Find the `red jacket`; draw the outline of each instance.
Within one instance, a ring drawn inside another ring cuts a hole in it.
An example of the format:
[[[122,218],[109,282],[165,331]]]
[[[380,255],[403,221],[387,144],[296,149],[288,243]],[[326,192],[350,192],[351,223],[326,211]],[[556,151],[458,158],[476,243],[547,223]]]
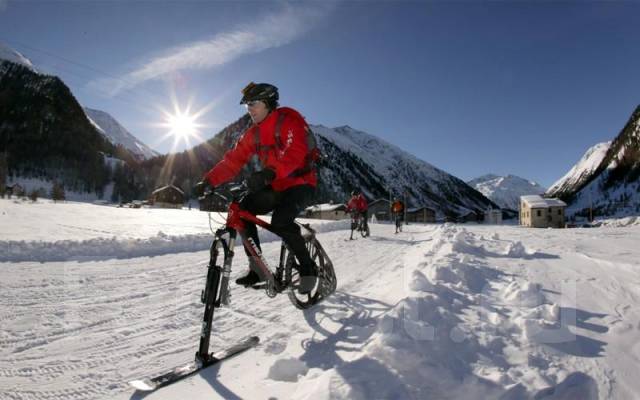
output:
[[[362,194],[355,196],[351,198],[347,204],[347,211],[358,210],[356,211],[362,212],[367,211],[368,207],[368,204],[366,200]]]
[[[254,154],[258,155],[264,167],[273,169],[276,175],[271,185],[274,190],[280,192],[292,187],[300,185],[317,186],[317,178],[315,169],[300,176],[291,176],[295,171],[304,167],[308,149],[306,133],[307,125],[303,117],[294,109],[283,107],[272,111],[261,123],[252,125],[242,136],[236,144],[234,148],[226,153],[223,159],[204,176],[213,186],[217,186],[233,179]],[[276,145],[276,126],[280,115],[283,115],[280,127],[281,146]],[[260,150],[256,144],[256,130],[258,130],[260,138]]]

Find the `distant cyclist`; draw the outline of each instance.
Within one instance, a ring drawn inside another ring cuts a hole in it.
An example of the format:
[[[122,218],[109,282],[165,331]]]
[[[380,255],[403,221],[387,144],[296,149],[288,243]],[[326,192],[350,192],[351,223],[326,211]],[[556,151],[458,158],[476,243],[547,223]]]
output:
[[[404,219],[404,213],[405,207],[404,203],[397,198],[395,198],[391,206],[391,209],[396,230],[395,231],[396,234],[402,231],[402,223]]]
[[[196,192],[202,192],[206,184],[217,186],[230,181],[239,174],[243,166],[249,162],[253,155],[257,155],[262,169],[250,176],[247,182],[250,191],[240,204],[242,208],[254,214],[265,214],[273,210],[271,221],[273,229],[287,244],[298,260],[300,279],[299,292],[303,294],[309,293],[315,286],[317,279],[316,266],[307,249],[299,227],[293,220],[312,198],[317,182],[316,170],[307,168],[307,156],[309,152],[306,135],[309,128],[303,117],[294,108],[278,107],[278,89],[272,84],[251,82],[242,92],[243,96],[240,103],[245,105],[253,123],[244,133],[233,148],[226,153],[223,159],[206,174],[204,181],[197,185]],[[252,286],[260,281],[259,275],[250,268],[247,275],[236,280],[237,285]],[[246,230],[259,249],[261,247],[255,225],[247,223]]]
[[[346,211],[348,212],[355,213],[357,217],[362,218],[364,232],[369,232],[368,221],[368,203],[365,198],[363,194],[357,190],[351,191],[351,197],[347,204]],[[350,239],[353,240],[353,228],[352,230]]]

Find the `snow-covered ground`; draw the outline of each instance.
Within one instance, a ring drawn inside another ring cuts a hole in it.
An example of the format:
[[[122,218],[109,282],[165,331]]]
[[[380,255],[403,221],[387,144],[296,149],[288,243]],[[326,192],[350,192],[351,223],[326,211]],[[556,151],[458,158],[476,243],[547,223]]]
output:
[[[210,399],[215,398],[286,399],[631,399],[640,391],[640,226],[632,224],[586,229],[527,229],[514,226],[452,225],[409,225],[397,236],[390,225],[371,224],[372,237],[348,242],[347,223],[312,221],[337,270],[338,290],[328,300],[304,312],[294,308],[285,295],[270,299],[262,292],[233,286],[231,307],[216,310],[211,350],[221,349],[248,335],[260,335],[261,345],[191,377],[146,396],[131,389],[126,381],[159,373],[192,359],[197,347],[203,310],[200,298],[206,271],[209,222],[206,213],[186,210],[131,209],[73,203],[0,201],[0,399]],[[277,258],[278,244],[273,236],[265,236],[264,252],[268,261]],[[246,257],[238,250],[231,279],[243,273]]]

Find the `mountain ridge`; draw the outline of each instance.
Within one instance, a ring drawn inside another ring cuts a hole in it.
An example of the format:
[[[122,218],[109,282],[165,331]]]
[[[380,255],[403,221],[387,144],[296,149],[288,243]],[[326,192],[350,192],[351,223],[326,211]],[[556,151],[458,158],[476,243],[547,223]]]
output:
[[[133,135],[111,115],[105,111],[94,109],[87,107],[82,107],[90,121],[95,124],[98,129],[102,133],[115,145],[121,145],[132,153],[139,159],[148,159],[159,155],[159,153],[153,150]]]
[[[640,211],[640,104],[633,112],[620,132],[610,143],[606,150],[602,143],[590,148],[582,159],[565,176],[570,175],[571,171],[580,175],[580,178],[571,184],[560,185],[547,192],[546,196],[556,196],[568,203],[568,216],[616,216],[637,215]],[[580,162],[585,159],[594,148],[603,145],[600,149],[604,154],[599,163],[584,164],[592,167],[580,169]]]
[[[466,182],[504,209],[516,211],[519,209],[520,200],[520,196],[536,194],[540,195],[545,192],[545,188],[533,181],[509,174],[505,176],[501,176],[494,174],[487,174]]]

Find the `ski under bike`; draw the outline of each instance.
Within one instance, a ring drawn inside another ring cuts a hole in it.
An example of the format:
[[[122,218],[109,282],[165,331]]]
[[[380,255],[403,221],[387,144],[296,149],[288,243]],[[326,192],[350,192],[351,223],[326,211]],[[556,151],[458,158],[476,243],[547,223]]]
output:
[[[189,376],[207,367],[257,345],[260,341],[257,336],[247,337],[232,347],[216,353],[210,353],[209,348],[214,309],[230,303],[229,281],[232,263],[235,252],[234,248],[238,232],[244,245],[254,262],[250,262],[250,267],[264,280],[262,285],[268,297],[273,297],[287,290],[289,298],[293,305],[300,309],[306,309],[320,302],[335,291],[337,282],[332,263],[316,237],[315,232],[308,224],[300,224],[307,249],[316,265],[317,283],[313,290],[306,294],[299,294],[297,290],[299,278],[298,266],[294,255],[285,243],[281,244],[279,263],[275,270],[271,269],[254,241],[246,235],[245,223],[250,222],[273,232],[271,225],[247,211],[240,208],[240,201],[248,192],[245,184],[230,187],[231,200],[228,209],[226,224],[215,232],[211,247],[205,287],[201,294],[201,300],[205,306],[199,347],[194,361],[167,373],[153,378],[146,378],[129,382],[132,386],[141,391],[151,391]],[[216,196],[229,203],[229,199],[216,190],[205,195],[206,197]]]
[[[395,233],[403,232],[402,231],[402,216],[400,212],[394,212],[395,229],[396,229]]]
[[[351,229],[350,240],[353,240],[353,235],[354,231],[359,232],[362,237],[368,237],[370,234],[369,226],[368,225],[363,217],[362,213],[355,211],[351,211]]]

